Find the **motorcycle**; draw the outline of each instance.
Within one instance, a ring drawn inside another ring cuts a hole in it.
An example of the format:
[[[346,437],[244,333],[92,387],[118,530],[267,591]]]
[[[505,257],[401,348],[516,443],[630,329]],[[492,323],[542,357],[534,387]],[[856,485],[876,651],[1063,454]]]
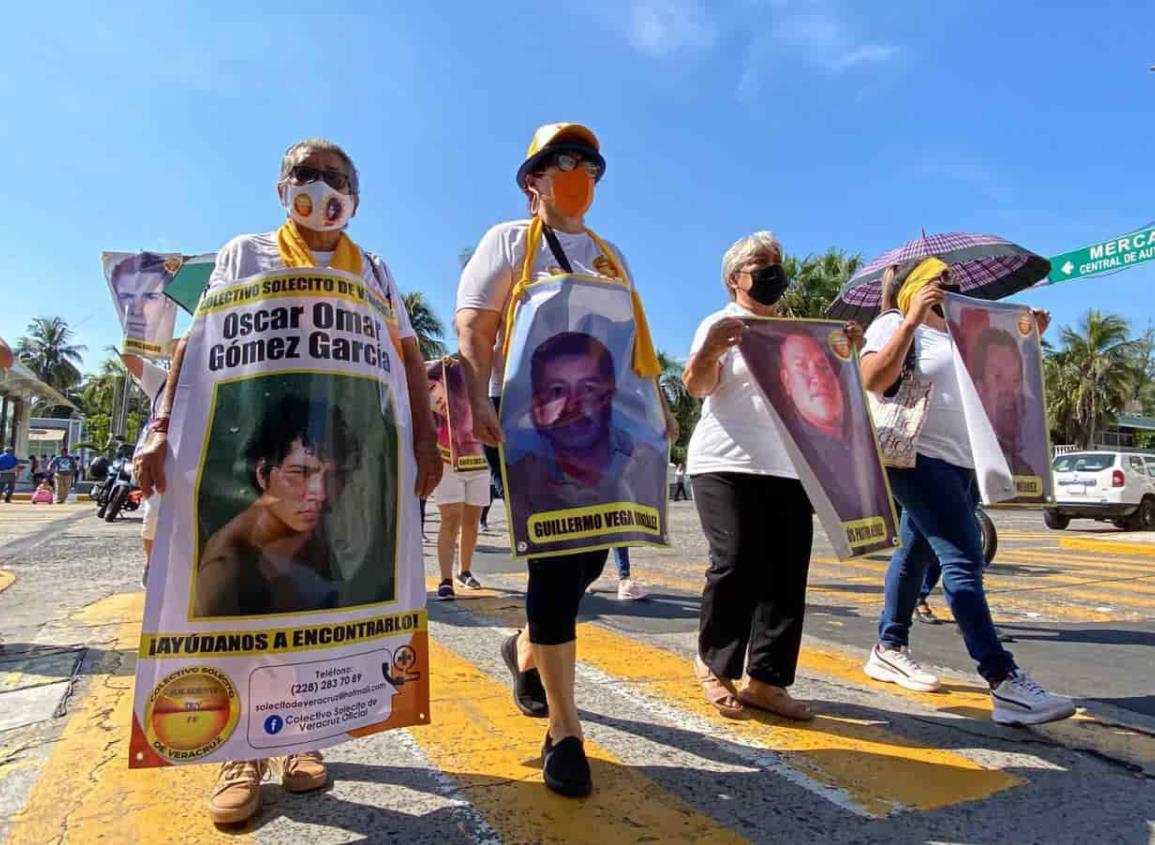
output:
[[[132,473],[132,459],[134,448],[132,444],[122,444],[118,449],[105,478],[99,485],[100,489],[93,491],[93,497],[98,503],[97,517],[112,523],[123,510],[136,510],[140,504],[140,491],[133,482]]]

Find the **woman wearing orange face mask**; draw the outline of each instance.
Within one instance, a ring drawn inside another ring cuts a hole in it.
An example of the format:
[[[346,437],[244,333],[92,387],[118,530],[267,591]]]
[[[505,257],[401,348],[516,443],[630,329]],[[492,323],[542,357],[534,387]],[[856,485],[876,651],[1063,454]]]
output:
[[[582,124],[562,123],[539,127],[515,179],[528,200],[531,218],[498,224],[485,234],[463,271],[457,298],[456,327],[473,410],[474,432],[485,445],[495,479],[501,479],[497,448],[503,438],[497,412],[504,372],[502,349],[509,303],[520,285],[570,273],[615,278],[633,286],[621,251],[586,229],[584,220],[605,167],[596,135]],[[527,628],[503,642],[502,656],[513,677],[515,704],[524,715],[550,719],[543,751],[543,774],[547,786],[562,795],[583,796],[593,789],[574,697],[576,617],[581,596],[604,568],[607,550],[528,560]],[[641,336],[644,325],[635,296],[635,319]],[[667,408],[667,429],[676,435],[676,426]],[[636,370],[643,375],[654,375],[646,364]]]

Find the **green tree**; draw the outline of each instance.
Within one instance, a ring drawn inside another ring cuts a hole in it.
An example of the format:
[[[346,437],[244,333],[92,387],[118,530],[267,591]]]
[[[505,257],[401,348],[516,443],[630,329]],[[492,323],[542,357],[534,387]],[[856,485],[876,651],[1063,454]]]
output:
[[[675,463],[684,463],[686,458],[686,450],[691,434],[699,419],[702,402],[690,395],[681,379],[685,364],[667,353],[659,350],[657,354],[662,371],[659,377],[659,385],[679,426],[679,437],[671,446],[670,459]]]
[[[1060,348],[1049,351],[1045,360],[1048,420],[1056,441],[1071,443],[1080,448],[1093,447],[1099,433],[1143,391],[1147,381],[1147,358],[1149,350],[1142,339],[1131,339],[1127,320],[1121,316],[1102,313],[1092,309],[1083,316],[1077,330],[1065,326],[1060,333]]]
[[[444,356],[448,349],[441,340],[445,333],[444,325],[437,317],[421,291],[403,294],[404,303],[408,313],[410,322],[417,337],[418,346],[423,357],[428,361]]]
[[[86,346],[72,344],[73,331],[61,317],[37,317],[27,327],[28,334],[19,340],[16,356],[43,381],[61,392],[71,391],[81,380],[81,373],[78,367]]]
[[[861,256],[857,254],[850,255],[833,247],[820,254],[809,255],[801,259],[788,255],[784,257],[783,267],[791,284],[783,298],[783,311],[788,316],[799,318],[822,318],[841,290],[861,264]]]

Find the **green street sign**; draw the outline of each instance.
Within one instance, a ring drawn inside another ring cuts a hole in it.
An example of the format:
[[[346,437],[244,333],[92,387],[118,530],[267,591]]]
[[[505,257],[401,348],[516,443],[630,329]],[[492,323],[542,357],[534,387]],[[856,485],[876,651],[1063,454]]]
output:
[[[1051,258],[1051,268],[1048,279],[1051,283],[1127,268],[1139,263],[1155,259],[1155,227],[1150,227]]]

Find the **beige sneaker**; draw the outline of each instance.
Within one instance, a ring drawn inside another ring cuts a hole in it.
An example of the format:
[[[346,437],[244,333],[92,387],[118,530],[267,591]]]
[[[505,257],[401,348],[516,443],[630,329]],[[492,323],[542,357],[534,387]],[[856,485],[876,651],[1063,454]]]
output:
[[[208,802],[210,814],[216,824],[238,824],[246,821],[256,813],[260,806],[260,785],[267,772],[267,766],[264,760],[232,761],[222,764],[217,780]]]
[[[327,771],[320,752],[313,751],[274,758],[270,761],[274,776],[279,772],[283,787],[288,791],[296,793],[312,791],[324,787],[328,780]]]

